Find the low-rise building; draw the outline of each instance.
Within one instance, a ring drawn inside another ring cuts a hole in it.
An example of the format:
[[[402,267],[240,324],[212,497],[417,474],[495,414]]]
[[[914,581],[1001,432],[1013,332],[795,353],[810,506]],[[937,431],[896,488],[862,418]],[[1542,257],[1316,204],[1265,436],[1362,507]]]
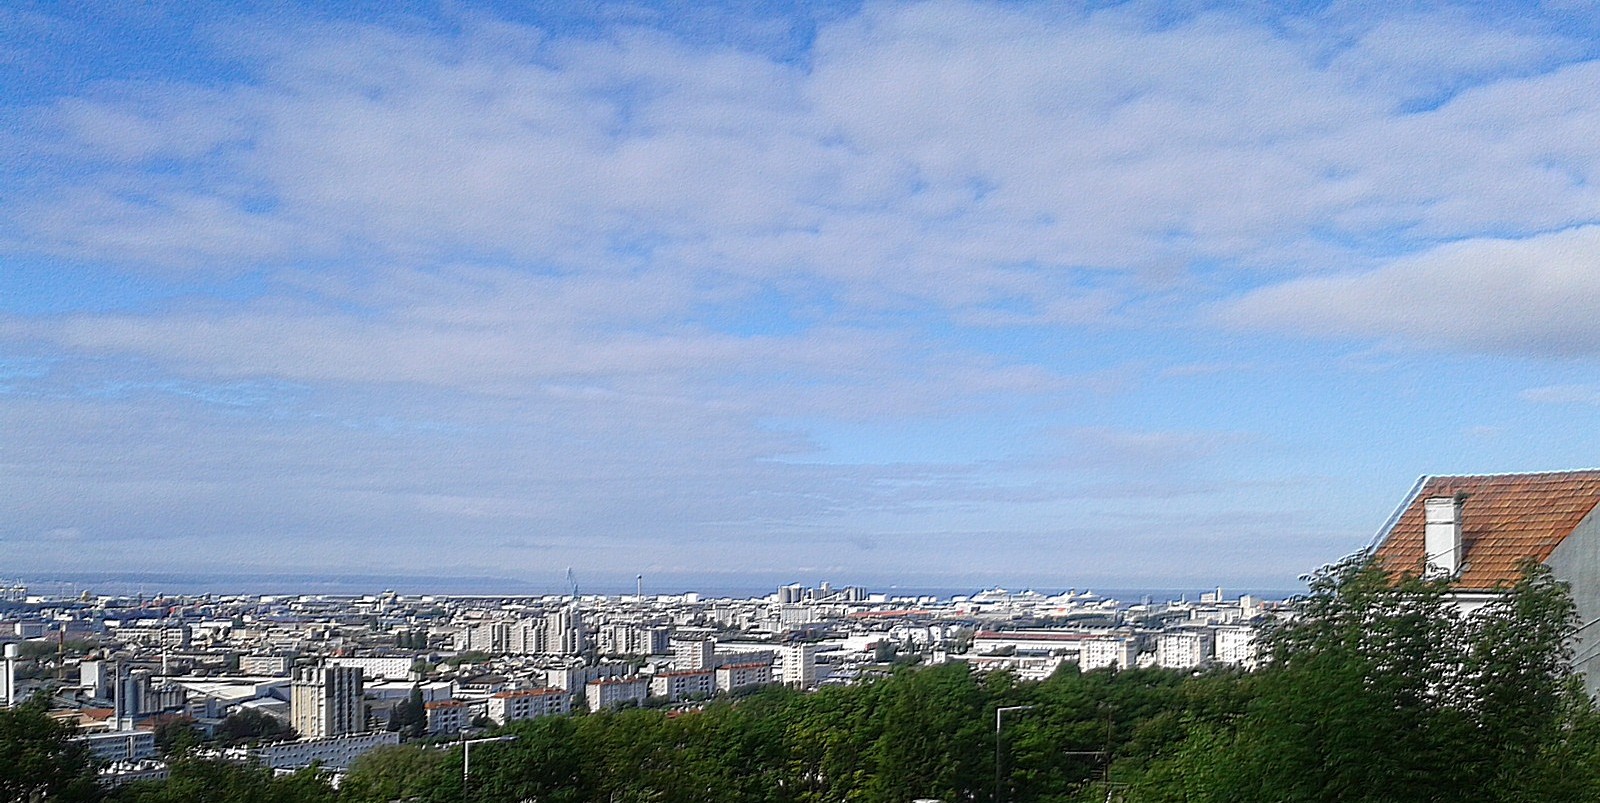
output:
[[[730,692],[748,687],[773,683],[772,662],[769,660],[764,662],[735,663],[719,666],[715,671],[716,690],[720,692]]]
[[[486,713],[489,719],[500,725],[515,721],[568,713],[570,708],[571,695],[564,690],[555,688],[539,688],[498,692],[488,697]]]
[[[1210,632],[1201,630],[1179,630],[1162,632],[1157,637],[1155,665],[1162,668],[1179,669],[1188,669],[1202,666],[1213,657],[1213,639]]]
[[[427,720],[427,732],[431,734],[444,734],[457,733],[467,728],[471,722],[471,708],[465,701],[457,700],[443,700],[424,704]]]
[[[156,758],[157,750],[153,731],[135,730],[120,730],[110,732],[86,734],[74,737],[87,746],[94,759],[103,762],[120,762]]]
[[[715,670],[707,669],[663,672],[652,676],[649,681],[649,692],[651,696],[677,701],[697,697],[709,697],[716,692]]]
[[[256,749],[253,754],[263,766],[273,769],[298,769],[316,764],[324,768],[338,770],[347,769],[356,758],[369,751],[383,746],[399,744],[400,738],[397,732],[384,731],[325,738],[306,739],[270,744]]]
[[[592,681],[585,685],[585,698],[591,712],[617,708],[629,703],[642,703],[647,697],[649,692],[648,679],[643,677],[634,677]]]
[[[1083,639],[1080,643],[1079,668],[1084,671],[1105,668],[1127,669],[1136,667],[1138,644],[1136,639],[1129,637],[1108,636]]]

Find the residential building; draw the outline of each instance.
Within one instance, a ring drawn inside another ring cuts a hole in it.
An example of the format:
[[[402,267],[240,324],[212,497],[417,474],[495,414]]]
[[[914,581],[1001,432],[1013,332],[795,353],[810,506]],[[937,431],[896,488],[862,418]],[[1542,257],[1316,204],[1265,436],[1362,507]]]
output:
[[[1255,629],[1245,625],[1233,625],[1215,628],[1214,635],[1215,661],[1219,664],[1254,669],[1257,664],[1257,651],[1255,641]]]
[[[539,688],[498,692],[487,699],[486,715],[499,726],[515,721],[568,713],[570,708],[571,695],[564,690],[555,688]]]
[[[673,667],[678,670],[698,670],[711,668],[714,664],[715,648],[715,641],[711,639],[699,639],[690,641],[673,641],[670,646]]]
[[[649,678],[649,694],[655,697],[664,698],[670,701],[676,701],[698,697],[709,697],[716,692],[715,671],[708,669],[662,672]]]
[[[424,703],[427,722],[427,733],[432,734],[454,734],[466,729],[472,722],[472,710],[467,702],[460,700],[444,700]]]
[[[253,754],[263,766],[272,769],[299,769],[315,764],[326,770],[345,770],[361,755],[376,748],[399,744],[400,737],[397,732],[381,731],[376,732],[315,739],[303,739],[266,745],[254,750]]]
[[[107,762],[137,761],[157,757],[157,748],[153,731],[135,730],[123,730],[100,733],[93,733],[73,737],[78,741],[83,743],[87,746],[92,757],[98,761]]]
[[[363,677],[361,668],[323,665],[296,667],[291,685],[291,722],[302,738],[319,739],[363,732],[367,729],[363,696]]]
[[[647,698],[649,691],[648,677],[632,677],[590,681],[585,687],[586,701],[590,711],[598,711],[620,707],[628,703],[641,703]]]
[[[773,683],[772,664],[771,659],[760,662],[738,663],[725,664],[716,668],[715,673],[716,690],[720,692],[732,692],[746,687]]]
[[[1591,695],[1600,693],[1600,589],[1600,518],[1594,514],[1600,499],[1600,469],[1543,473],[1421,477],[1380,533],[1374,557],[1382,567],[1395,574],[1449,578],[1454,602],[1467,614],[1491,602],[1519,579],[1522,562],[1529,559],[1547,565],[1556,577],[1567,583],[1582,624],[1576,635],[1573,661]]]
[[[782,662],[782,682],[790,686],[804,689],[816,687],[817,683],[817,645],[810,643],[785,645],[780,651]]]
[[[1202,666],[1212,658],[1214,646],[1213,637],[1209,631],[1195,629],[1163,632],[1157,635],[1155,662],[1156,666],[1174,669],[1188,669]]]
[[[1084,671],[1105,668],[1128,669],[1136,666],[1138,643],[1134,638],[1122,636],[1089,637],[1080,641],[1079,668]]]

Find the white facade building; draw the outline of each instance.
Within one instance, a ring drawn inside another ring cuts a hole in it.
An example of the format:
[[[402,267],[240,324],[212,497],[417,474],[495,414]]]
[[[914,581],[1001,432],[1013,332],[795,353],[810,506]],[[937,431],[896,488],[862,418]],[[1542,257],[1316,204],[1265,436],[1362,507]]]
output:
[[[333,666],[354,667],[360,669],[365,680],[375,680],[379,679],[402,680],[410,677],[412,667],[416,660],[416,656],[384,656],[382,657],[334,657],[327,659],[327,663]]]
[[[1165,631],[1158,635],[1155,659],[1155,665],[1163,668],[1186,669],[1200,667],[1211,659],[1213,652],[1213,640],[1210,632],[1194,630]]]
[[[256,749],[253,753],[263,766],[273,769],[297,769],[317,764],[326,769],[347,770],[352,762],[361,755],[379,747],[399,744],[401,738],[397,732],[383,731],[317,739],[303,739],[266,745]]]
[[[1221,664],[1252,669],[1257,665],[1257,653],[1254,628],[1240,625],[1215,628],[1215,660]]]
[[[648,678],[643,677],[633,677],[590,681],[585,687],[585,697],[590,711],[598,711],[620,707],[627,703],[643,703],[649,694]]]
[[[763,662],[733,663],[720,666],[715,670],[716,689],[720,692],[730,692],[746,687],[773,683],[772,664],[770,659]]]
[[[816,687],[817,683],[817,653],[819,647],[815,644],[793,644],[784,646],[780,651],[782,662],[782,682],[788,685],[803,689]]]
[[[716,692],[715,671],[708,669],[663,672],[652,676],[649,681],[649,692],[651,696],[664,698],[670,701],[677,701],[697,697],[709,697]]]
[[[316,739],[348,735],[366,731],[362,672],[359,668],[321,665],[296,668],[291,686],[291,718],[293,727],[303,738]]]
[[[1105,668],[1127,669],[1136,667],[1138,644],[1134,638],[1108,636],[1084,639],[1080,644],[1079,667],[1084,671]]]
[[[499,692],[488,697],[486,712],[489,719],[500,725],[514,721],[570,713],[571,695],[564,690],[553,688],[540,688]]]

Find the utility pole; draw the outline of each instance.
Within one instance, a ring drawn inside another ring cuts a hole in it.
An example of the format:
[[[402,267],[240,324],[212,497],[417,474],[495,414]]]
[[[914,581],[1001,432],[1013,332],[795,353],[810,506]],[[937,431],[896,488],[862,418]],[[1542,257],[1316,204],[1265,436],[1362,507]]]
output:
[[[470,767],[470,749],[472,745],[477,744],[514,741],[517,737],[513,735],[507,735],[469,740],[465,739],[465,731],[461,742],[463,753],[462,776],[462,799],[464,803],[468,800]]]
[[[1032,705],[998,706],[995,711],[995,754],[994,803],[1002,803],[1003,788],[1002,759],[1002,743],[1001,739],[1003,715],[1007,713],[1029,710],[1036,707]]]

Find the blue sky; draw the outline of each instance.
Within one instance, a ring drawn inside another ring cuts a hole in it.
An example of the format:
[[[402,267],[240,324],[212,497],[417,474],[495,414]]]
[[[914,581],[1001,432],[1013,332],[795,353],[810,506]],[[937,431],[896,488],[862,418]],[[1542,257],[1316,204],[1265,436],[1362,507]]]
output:
[[[0,14],[0,564],[19,574],[70,570],[370,572],[521,576],[748,573],[840,582],[891,577],[957,584],[1292,586],[1297,575],[1363,546],[1420,474],[1566,469],[1600,465],[1600,15],[1592,4],[755,3],[136,4],[9,4]]]

